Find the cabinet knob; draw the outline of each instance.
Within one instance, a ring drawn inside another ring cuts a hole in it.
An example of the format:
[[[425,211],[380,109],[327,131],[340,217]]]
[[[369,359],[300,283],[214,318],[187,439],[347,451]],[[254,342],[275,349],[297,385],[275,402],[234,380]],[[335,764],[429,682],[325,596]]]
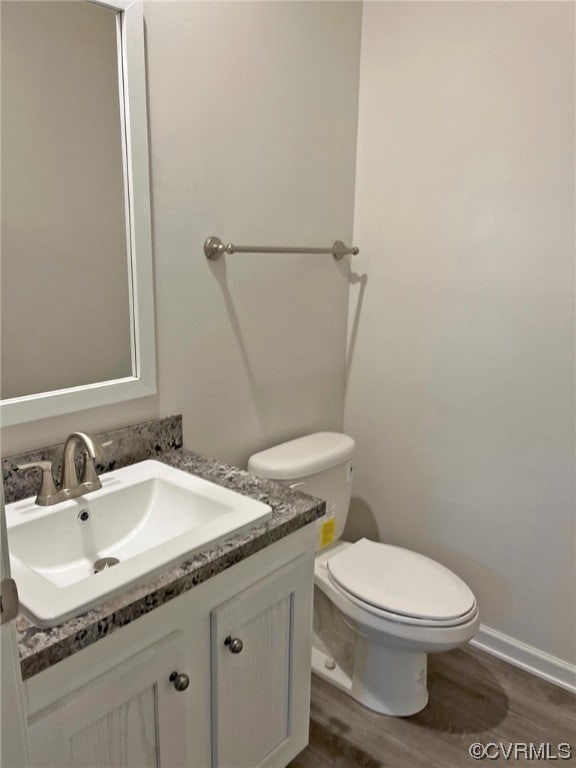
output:
[[[229,636],[225,639],[224,643],[228,646],[231,653],[237,654],[241,652],[243,648],[243,643],[241,639]]]
[[[177,691],[183,691],[187,689],[190,681],[188,675],[174,671],[170,674],[169,680],[173,683],[174,687]]]

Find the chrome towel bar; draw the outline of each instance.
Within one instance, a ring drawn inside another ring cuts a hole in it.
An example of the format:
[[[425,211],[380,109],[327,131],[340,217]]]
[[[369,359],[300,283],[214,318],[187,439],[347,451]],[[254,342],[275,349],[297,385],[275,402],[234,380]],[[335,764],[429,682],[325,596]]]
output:
[[[204,246],[204,253],[209,260],[218,260],[223,254],[246,253],[295,253],[318,254],[332,254],[335,260],[340,260],[346,255],[355,255],[359,253],[359,249],[356,247],[348,248],[341,240],[336,240],[330,248],[298,247],[256,246],[241,246],[230,243],[225,245],[219,237],[211,236],[206,239]]]

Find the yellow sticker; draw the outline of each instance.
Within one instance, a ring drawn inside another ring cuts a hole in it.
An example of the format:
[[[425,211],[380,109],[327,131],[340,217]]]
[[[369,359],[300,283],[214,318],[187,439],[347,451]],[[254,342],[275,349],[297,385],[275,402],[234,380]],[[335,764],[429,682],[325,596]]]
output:
[[[334,540],[335,536],[335,517],[331,517],[321,524],[320,529],[320,547],[322,548],[328,545]]]

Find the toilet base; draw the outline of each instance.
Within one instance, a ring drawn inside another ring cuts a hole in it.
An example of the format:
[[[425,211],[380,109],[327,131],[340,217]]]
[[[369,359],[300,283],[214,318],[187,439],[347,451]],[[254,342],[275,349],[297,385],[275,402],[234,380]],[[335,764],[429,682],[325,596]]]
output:
[[[352,545],[338,541],[329,552],[317,554],[315,569],[313,659],[313,671],[373,711],[394,716],[411,716],[424,709],[428,701],[427,678],[427,653],[449,650],[461,646],[473,636],[479,624],[477,607],[460,624],[443,626],[403,623],[375,613],[337,587],[329,577],[327,562],[334,553]]]
[[[343,691],[368,708],[381,714],[396,716],[407,716],[415,714],[423,709],[428,702],[427,679],[427,654],[420,652],[408,651],[375,643],[358,635],[354,656],[354,667],[351,675],[334,659],[316,647],[312,648],[312,671],[321,678]]]

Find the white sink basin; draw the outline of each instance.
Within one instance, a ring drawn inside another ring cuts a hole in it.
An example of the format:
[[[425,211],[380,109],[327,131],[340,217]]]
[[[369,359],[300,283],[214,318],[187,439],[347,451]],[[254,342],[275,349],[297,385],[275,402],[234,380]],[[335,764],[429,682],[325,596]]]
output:
[[[57,625],[164,567],[182,560],[200,548],[267,518],[272,513],[269,506],[159,462],[150,460],[101,476],[103,489],[50,507],[36,506],[33,498],[7,505],[6,513],[12,574],[18,586],[21,606],[37,625],[44,627]],[[95,572],[96,561],[114,557],[118,563],[106,568],[104,562],[96,567],[105,569]]]

